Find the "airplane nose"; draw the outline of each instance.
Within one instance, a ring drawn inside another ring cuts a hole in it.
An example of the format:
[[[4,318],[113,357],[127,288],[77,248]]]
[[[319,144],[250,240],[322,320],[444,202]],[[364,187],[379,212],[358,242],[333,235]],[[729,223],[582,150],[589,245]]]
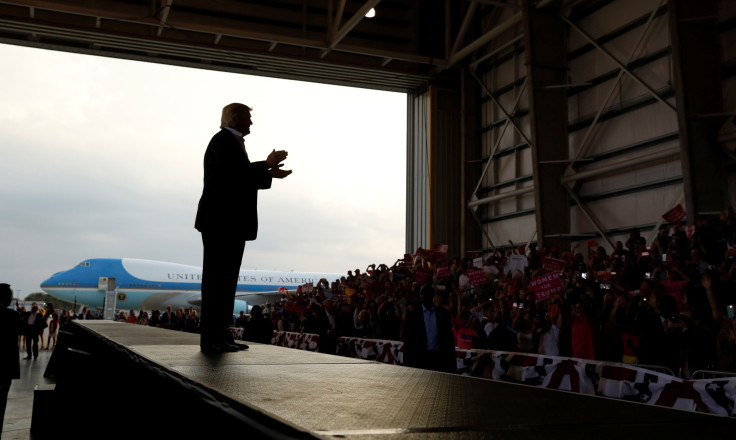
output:
[[[50,286],[52,282],[53,278],[53,276],[41,282],[40,287],[42,288]]]
[[[58,272],[53,275],[49,278],[42,282],[41,282],[40,286],[41,288],[46,287],[51,287],[55,285],[56,283],[56,276],[64,272],[62,271],[63,272]]]

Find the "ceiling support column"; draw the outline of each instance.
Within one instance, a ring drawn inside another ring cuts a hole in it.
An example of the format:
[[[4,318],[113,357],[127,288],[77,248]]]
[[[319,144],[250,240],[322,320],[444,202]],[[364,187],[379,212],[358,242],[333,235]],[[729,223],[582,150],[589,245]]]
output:
[[[570,248],[570,197],[560,180],[568,163],[568,134],[567,87],[559,87],[568,83],[566,25],[558,15],[559,2],[554,1],[543,7],[534,7],[533,2],[526,0],[524,4],[523,18],[525,37],[527,76],[529,91],[532,165],[534,178],[537,239],[541,246],[566,250]]]
[[[716,213],[725,210],[727,205],[727,192],[724,166],[728,158],[720,148],[717,139],[718,131],[724,119],[708,116],[723,113],[720,38],[718,24],[718,0],[669,0],[670,28],[673,53],[673,65],[675,84],[685,198],[688,220],[691,225],[699,214]]]

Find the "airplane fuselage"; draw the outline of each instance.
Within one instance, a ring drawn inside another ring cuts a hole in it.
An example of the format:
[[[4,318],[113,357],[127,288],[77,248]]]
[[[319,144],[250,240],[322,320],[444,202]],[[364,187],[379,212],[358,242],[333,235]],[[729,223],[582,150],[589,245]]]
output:
[[[146,310],[165,309],[169,304],[174,308],[194,306],[197,310],[201,302],[201,290],[202,272],[200,267],[151,260],[129,259],[96,258],[84,260],[72,269],[56,273],[40,285],[43,291],[57,298],[86,305],[91,308],[103,308],[105,299],[106,289],[100,279],[115,278],[116,296],[116,309]],[[261,304],[280,296],[279,288],[294,290],[297,286],[309,283],[317,284],[324,277],[330,282],[339,278],[340,274],[326,274],[299,272],[288,272],[249,270],[240,270],[236,293],[235,315],[241,310],[247,310],[248,305]]]

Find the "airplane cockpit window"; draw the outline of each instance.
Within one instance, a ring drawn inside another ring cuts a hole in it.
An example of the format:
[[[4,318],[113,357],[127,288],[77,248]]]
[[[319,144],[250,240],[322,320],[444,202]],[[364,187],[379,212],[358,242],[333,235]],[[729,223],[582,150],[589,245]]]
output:
[[[77,266],[84,267],[89,267],[90,265],[90,263],[88,261],[84,261],[78,264],[80,265]]]

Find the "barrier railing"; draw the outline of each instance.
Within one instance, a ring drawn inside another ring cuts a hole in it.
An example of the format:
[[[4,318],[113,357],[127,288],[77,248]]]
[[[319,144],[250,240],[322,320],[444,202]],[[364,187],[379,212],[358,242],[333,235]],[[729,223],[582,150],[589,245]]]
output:
[[[648,370],[655,371],[661,373],[666,374],[670,376],[675,376],[674,372],[669,368],[664,366],[644,364],[633,364],[634,366]]]
[[[683,380],[674,376],[666,367],[647,365],[637,365],[553,356],[483,350],[462,350],[456,347],[457,373],[483,378],[523,384],[558,390],[601,396],[654,405],[726,416],[734,416],[734,397],[736,393],[736,373],[720,372],[695,372],[700,378],[711,373],[714,377],[695,380]],[[343,337],[338,339],[337,352],[333,354],[399,365],[403,365],[403,342],[362,338]],[[290,332],[274,332],[271,344],[310,351],[318,351],[319,335]]]
[[[726,378],[732,378],[736,377],[736,372],[711,371],[707,370],[698,370],[693,372],[692,376],[693,380],[709,379]]]

